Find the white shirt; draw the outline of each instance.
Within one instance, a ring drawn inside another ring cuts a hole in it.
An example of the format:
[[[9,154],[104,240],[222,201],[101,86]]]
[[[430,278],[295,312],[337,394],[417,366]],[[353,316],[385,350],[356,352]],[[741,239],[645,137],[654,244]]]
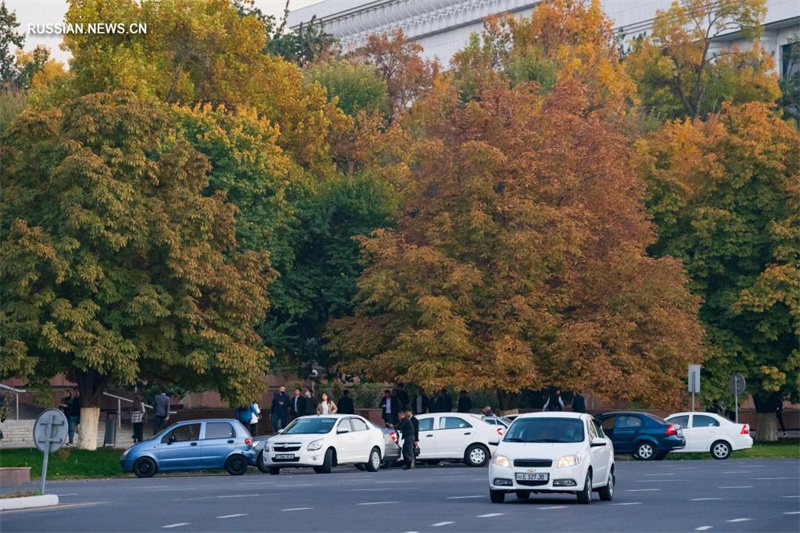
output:
[[[261,412],[259,407],[257,403],[254,402],[252,405],[251,412],[251,417],[250,422],[251,424],[255,424],[259,422],[258,416]]]
[[[322,408],[322,414],[328,414],[329,412],[329,403],[325,402],[321,402]]]

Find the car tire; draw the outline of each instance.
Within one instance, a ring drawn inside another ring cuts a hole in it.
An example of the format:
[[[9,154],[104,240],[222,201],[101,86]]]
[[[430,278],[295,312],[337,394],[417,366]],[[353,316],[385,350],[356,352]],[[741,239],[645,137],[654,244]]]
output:
[[[615,479],[615,473],[613,468],[610,473],[607,485],[603,487],[598,491],[600,499],[604,501],[610,501],[613,499]]]
[[[269,471],[270,475],[279,475],[280,473],[280,468],[276,467],[269,467]]]
[[[229,456],[225,463],[225,468],[229,474],[235,476],[242,475],[246,473],[248,467],[247,460],[243,455],[239,454],[236,454]]]
[[[657,448],[650,442],[646,441],[638,443],[634,454],[634,458],[638,460],[647,461],[654,459],[657,453]]]
[[[490,490],[490,501],[493,503],[504,503],[505,493],[504,491],[500,491]]]
[[[472,444],[465,450],[464,460],[466,464],[472,467],[481,467],[486,465],[490,458],[490,452],[483,444]]]
[[[381,457],[379,449],[375,447],[370,451],[369,461],[365,465],[367,472],[376,472],[380,470],[381,464]]]
[[[270,472],[270,468],[266,465],[263,451],[258,455],[257,462],[257,468],[263,473],[268,473]]]
[[[155,474],[157,470],[157,466],[154,460],[148,457],[143,457],[136,460],[133,466],[133,471],[137,477],[142,478],[147,478],[151,477]]]
[[[323,465],[314,467],[314,472],[322,474],[326,474],[330,473],[332,468],[333,462],[333,449],[329,448],[325,453]]]
[[[516,491],[516,495],[517,499],[522,500],[528,500],[532,492],[528,491]]]
[[[586,477],[583,489],[577,493],[577,497],[578,503],[583,504],[590,504],[592,499],[592,475],[591,471],[588,471]]]
[[[725,460],[730,456],[731,452],[731,447],[726,441],[718,440],[713,443],[710,449],[711,454],[714,459],[719,460]]]

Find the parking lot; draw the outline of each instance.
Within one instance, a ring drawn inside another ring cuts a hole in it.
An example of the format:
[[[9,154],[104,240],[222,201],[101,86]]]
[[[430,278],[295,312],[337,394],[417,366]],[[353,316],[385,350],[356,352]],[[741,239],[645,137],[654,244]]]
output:
[[[510,495],[505,504],[489,503],[486,469],[458,465],[424,466],[411,471],[393,469],[371,474],[351,468],[335,469],[331,475],[317,475],[309,470],[286,470],[276,477],[255,472],[239,477],[224,475],[158,476],[154,478],[51,482],[48,491],[60,495],[61,506],[44,510],[0,513],[0,524],[4,532],[45,531],[310,531],[370,531],[393,532],[422,531],[742,531],[796,532],[800,527],[800,464],[790,460],[733,460],[723,461],[617,462],[617,490],[613,502],[600,502],[596,495],[591,505],[577,505],[574,496],[534,495],[525,503]]]

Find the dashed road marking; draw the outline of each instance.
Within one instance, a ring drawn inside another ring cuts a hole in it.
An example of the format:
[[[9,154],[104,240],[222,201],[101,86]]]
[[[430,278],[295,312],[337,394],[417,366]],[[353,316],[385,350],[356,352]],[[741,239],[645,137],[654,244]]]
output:
[[[753,488],[753,486],[720,486],[719,489],[746,489]]]
[[[725,522],[732,523],[737,523],[741,522],[752,521],[752,519],[750,518],[737,518],[733,519],[730,519]]]
[[[705,531],[714,527],[712,526],[702,526],[695,528],[695,531]]]
[[[638,482],[643,483],[656,483],[677,482],[684,482],[687,480],[679,479],[649,479],[647,480],[637,480]]]
[[[704,501],[718,501],[723,500],[723,498],[713,497],[704,497],[702,498],[693,498],[689,500],[692,501],[697,501],[695,502]]]
[[[467,496],[458,496],[448,497],[447,499],[449,500],[466,499],[485,498],[485,495],[471,495]]]
[[[314,508],[308,507],[299,507],[297,508],[291,508],[281,509],[282,512],[291,512],[295,511],[310,510]]]
[[[642,503],[643,502],[623,502],[621,503],[616,503],[610,504],[616,506],[621,506],[638,505]]]
[[[503,516],[505,514],[503,513],[487,513],[489,514],[476,515],[476,517],[483,518],[487,518],[499,516]]]
[[[456,523],[452,521],[443,521],[445,522],[440,522],[432,524],[431,527],[440,527]]]
[[[367,502],[359,503],[356,505],[362,506],[377,505],[381,505],[394,504],[401,503],[398,501],[379,501],[375,502]]]
[[[782,480],[795,479],[797,478],[789,477],[759,477],[753,479],[760,480]]]
[[[217,516],[216,518],[219,519],[226,519],[244,516],[247,516],[247,514],[237,513],[238,514],[233,514]]]
[[[215,496],[216,498],[225,499],[237,498],[254,497],[260,497],[260,494],[237,494],[235,495],[221,495]]]
[[[180,522],[182,523],[178,523],[162,526],[162,528],[166,529],[180,527],[185,526],[191,524],[186,522]]]
[[[800,514],[800,511],[791,511],[789,512],[785,512],[782,514],[787,515],[796,515]]]
[[[626,492],[644,492],[661,491],[661,489],[657,488],[648,488],[646,489],[627,489]]]
[[[740,470],[738,471],[723,471],[722,474],[744,474],[749,473],[748,471],[744,470]]]
[[[548,510],[563,509],[568,507],[566,506],[547,506],[545,507],[537,507],[537,510]]]
[[[784,495],[783,498],[800,498],[800,495]]]

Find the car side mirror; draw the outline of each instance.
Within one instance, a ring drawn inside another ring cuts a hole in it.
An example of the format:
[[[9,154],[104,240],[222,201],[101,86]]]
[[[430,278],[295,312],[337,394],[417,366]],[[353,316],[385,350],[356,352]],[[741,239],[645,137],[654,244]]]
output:
[[[349,433],[349,429],[345,428],[340,428],[337,430],[337,434],[340,434]]]
[[[590,447],[598,447],[605,446],[607,445],[607,441],[605,439],[601,438],[596,438],[591,441]]]

